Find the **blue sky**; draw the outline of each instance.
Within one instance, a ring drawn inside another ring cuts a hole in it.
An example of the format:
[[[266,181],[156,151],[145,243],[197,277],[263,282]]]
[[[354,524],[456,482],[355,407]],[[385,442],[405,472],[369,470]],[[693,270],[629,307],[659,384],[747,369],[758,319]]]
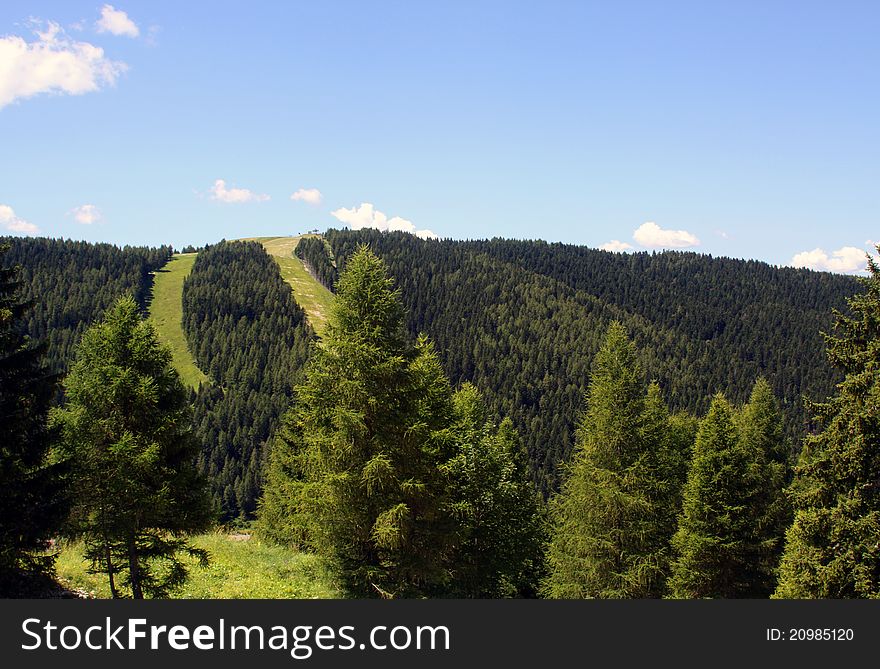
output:
[[[3,2],[0,11],[0,231],[138,244],[201,244],[222,238],[295,233],[313,228],[370,225],[456,238],[533,238],[615,248],[676,248],[790,264],[849,272],[863,265],[863,252],[880,234],[880,6],[877,2],[376,2],[92,2]]]

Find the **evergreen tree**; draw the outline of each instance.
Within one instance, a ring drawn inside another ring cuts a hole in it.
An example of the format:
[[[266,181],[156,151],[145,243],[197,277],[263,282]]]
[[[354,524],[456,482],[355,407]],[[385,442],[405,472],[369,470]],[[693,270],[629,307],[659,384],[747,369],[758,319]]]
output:
[[[834,333],[825,338],[830,361],[846,375],[837,388],[837,394],[813,409],[823,428],[820,433],[807,437],[791,488],[795,519],[787,533],[776,598],[880,598],[880,444],[880,276],[880,268],[869,258],[870,277],[861,280],[864,290],[849,300],[850,316],[837,312]]]
[[[721,393],[713,398],[708,414],[701,422],[694,449],[692,462],[683,497],[683,507],[677,531],[672,540],[675,556],[669,586],[671,596],[677,598],[729,598],[766,596],[767,557],[775,542],[767,539],[758,524],[765,511],[766,492],[766,468],[762,467],[754,448],[747,448],[741,440],[736,412]]]
[[[621,323],[612,323],[605,342],[595,357],[587,401],[587,410],[579,427],[573,462],[561,492],[552,502],[551,539],[548,555],[549,574],[544,586],[547,595],[559,598],[627,598],[653,596],[657,590],[658,574],[662,572],[662,560],[653,537],[656,520],[655,495],[648,472],[651,455],[647,452],[644,427],[645,390],[635,348]]]
[[[72,531],[86,539],[86,555],[95,571],[107,573],[114,598],[122,595],[120,586],[128,587],[133,598],[165,596],[187,578],[187,569],[177,555],[182,551],[205,560],[206,554],[187,545],[186,533],[206,529],[214,517],[203,479],[197,474],[194,463],[199,447],[193,437],[186,391],[171,364],[171,351],[159,344],[153,327],[142,319],[136,302],[125,296],[86,332],[65,385],[68,404],[54,415],[63,433],[63,448],[74,468],[75,501],[71,523]],[[124,575],[120,584],[115,576]]]
[[[306,469],[307,459],[306,444],[300,431],[296,411],[289,411],[284,416],[269,453],[268,463],[265,476],[266,482],[259,502],[256,526],[261,535],[277,543],[302,551],[316,550],[315,539],[317,531],[314,514],[310,506],[319,494],[320,486],[308,478]]]
[[[47,540],[60,526],[66,512],[65,488],[62,483],[64,464],[50,464],[47,459],[52,437],[47,425],[48,413],[55,386],[55,378],[47,375],[42,362],[43,346],[36,346],[20,333],[19,327],[31,305],[19,297],[22,287],[18,278],[19,268],[0,267],[0,489],[3,493],[0,508],[0,598],[28,594],[34,576],[52,574],[52,558],[41,558],[35,554],[45,548]],[[0,258],[5,257],[8,247],[0,246]]]
[[[506,418],[497,428],[490,420],[482,397],[474,386],[466,383],[454,396],[456,421],[452,428],[459,450],[447,467],[452,487],[451,496],[459,533],[458,545],[451,559],[454,583],[449,595],[460,597],[494,598],[516,596],[534,596],[541,567],[542,535],[542,515],[537,491],[528,479],[526,464],[521,456],[512,422]]]
[[[776,586],[776,574],[783,548],[785,532],[791,521],[790,505],[783,490],[790,473],[789,444],[783,433],[783,419],[772,390],[764,377],[759,377],[755,383],[749,401],[741,411],[739,432],[742,445],[751,455],[754,471],[753,475],[758,488],[754,511],[756,539],[766,547],[766,552],[762,557],[763,567],[756,571],[756,595],[768,597]]]
[[[423,339],[415,346],[408,342],[400,297],[383,263],[364,246],[349,259],[347,270],[339,278],[337,295],[322,345],[316,348],[306,371],[306,382],[298,390],[292,420],[297,437],[291,442],[280,438],[275,448],[304,449],[302,467],[310,484],[310,512],[315,516],[313,544],[333,563],[345,587],[355,596],[416,596],[442,591],[449,578],[447,564],[454,537],[454,525],[448,512],[447,483],[441,469],[454,453],[454,443],[448,430],[453,418],[452,392],[431,346]]]
[[[635,528],[643,535],[645,555],[651,558],[646,564],[652,565],[653,575],[643,594],[647,596],[658,597],[664,596],[671,563],[671,540],[677,528],[677,522],[682,502],[682,491],[686,480],[691,450],[695,433],[694,423],[687,415],[671,416],[661,394],[660,386],[655,382],[651,382],[645,399],[641,431],[643,450],[637,465],[639,483],[650,503],[650,512],[641,516]]]

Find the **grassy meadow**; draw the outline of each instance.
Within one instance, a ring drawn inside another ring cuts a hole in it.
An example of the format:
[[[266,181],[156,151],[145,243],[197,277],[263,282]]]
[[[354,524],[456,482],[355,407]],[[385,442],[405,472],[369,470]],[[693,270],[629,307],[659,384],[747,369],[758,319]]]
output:
[[[182,292],[184,279],[191,273],[197,253],[175,254],[162,269],[155,273],[152,299],[150,305],[149,321],[153,323],[157,331],[160,341],[171,348],[173,356],[173,364],[185,385],[196,389],[200,383],[206,383],[210,380],[197,366],[188,348],[182,325]]]
[[[194,536],[191,543],[196,547],[207,550],[210,556],[208,567],[202,567],[195,559],[191,561],[189,580],[173,597],[182,599],[296,599],[337,598],[341,595],[319,557],[311,554],[299,553],[262,540],[245,532],[218,532]],[[60,553],[56,566],[59,581],[68,588],[86,592],[97,598],[110,598],[106,574],[88,574],[88,563],[82,559],[83,544],[74,542],[60,544]]]
[[[319,336],[323,334],[333,300],[333,294],[308,272],[300,259],[294,256],[293,252],[301,237],[279,237],[277,238],[256,238],[255,241],[259,241],[278,264],[283,278],[292,288],[297,303],[305,310],[309,323]]]

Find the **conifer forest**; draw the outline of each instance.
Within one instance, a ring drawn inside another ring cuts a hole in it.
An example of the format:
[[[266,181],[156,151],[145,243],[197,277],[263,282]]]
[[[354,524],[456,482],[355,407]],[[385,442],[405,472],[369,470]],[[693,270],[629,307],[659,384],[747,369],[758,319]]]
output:
[[[23,598],[70,584],[66,564],[78,563],[116,598],[171,598],[219,558],[198,537],[218,531],[265,544],[273,556],[312,560],[332,596],[356,598],[785,599],[880,598],[880,268],[866,255],[863,278],[679,251],[619,253],[544,241],[423,239],[410,233],[345,228],[297,237],[222,241],[198,248],[133,247],[44,238],[0,237],[0,596]],[[168,312],[158,313],[157,282],[182,257],[189,262]]]

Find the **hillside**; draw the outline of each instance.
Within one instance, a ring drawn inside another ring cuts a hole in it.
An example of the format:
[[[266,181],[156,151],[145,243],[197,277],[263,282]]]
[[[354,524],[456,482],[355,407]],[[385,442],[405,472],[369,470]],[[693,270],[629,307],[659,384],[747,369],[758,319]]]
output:
[[[235,269],[239,261],[204,252],[171,256],[170,248],[142,249],[40,239],[13,239],[12,258],[24,266],[30,297],[38,303],[27,332],[48,341],[52,366],[65,368],[81,333],[120,294],[132,292],[146,305],[152,287],[151,315],[163,339],[174,350],[176,367],[191,388],[206,378],[227,379],[195,400],[196,425],[205,446],[203,470],[211,476],[226,518],[251,514],[260,491],[263,446],[292,395],[292,387],[307,355],[306,339],[298,335],[294,366],[276,345],[300,308],[316,333],[322,332],[332,300],[330,287],[356,245],[365,242],[386,260],[402,291],[410,333],[429,333],[454,384],[472,380],[486,396],[494,414],[513,418],[529,453],[537,482],[546,493],[557,485],[559,464],[568,457],[590,370],[590,361],[610,320],[622,321],[638,343],[648,375],[658,380],[673,409],[702,413],[713,392],[723,391],[740,404],[757,376],[765,375],[784,406],[787,432],[795,445],[806,429],[802,398],[821,399],[831,391],[836,378],[826,362],[820,331],[829,328],[832,313],[857,286],[853,278],[680,252],[616,254],[575,246],[532,241],[426,241],[401,233],[330,231],[324,236],[256,238],[263,251],[247,271]],[[190,327],[182,289],[200,267],[199,297],[206,330]]]
[[[309,323],[319,337],[322,334],[326,323],[333,297],[331,291],[319,282],[308,271],[301,260],[293,253],[302,238],[321,238],[314,235],[298,237],[256,238],[279,265],[282,277],[291,287],[297,303],[305,310]]]
[[[204,248],[198,253],[190,274],[182,284],[182,328],[197,365],[211,376],[212,385],[200,387],[194,401],[194,415],[197,435],[204,446],[198,463],[200,470],[207,475],[223,520],[252,518],[261,492],[266,447],[282,414],[289,405],[315,336],[289,286],[281,277],[278,265],[258,242],[225,241]]]
[[[844,298],[856,290],[854,278],[687,253],[619,254],[546,242],[421,240],[405,233],[329,230],[326,236],[340,270],[357,245],[366,243],[387,262],[401,289],[412,335],[424,331],[435,341],[445,369],[455,384],[470,380],[484,392],[497,416],[512,416],[528,449],[538,482],[546,493],[557,485],[559,464],[567,459],[573,443],[574,424],[583,406],[583,393],[590,376],[590,362],[609,323],[616,319],[625,325],[637,343],[649,376],[658,380],[673,410],[703,413],[712,394],[723,391],[735,402],[743,403],[757,376],[765,375],[784,406],[788,433],[796,444],[806,428],[803,398],[821,399],[832,390],[836,377],[826,361],[820,331],[830,326],[832,308],[844,308]]]
[[[172,255],[171,247],[119,247],[104,243],[97,244],[73,240],[38,238],[0,237],[0,244],[9,243],[10,249],[3,263],[21,265],[24,297],[34,303],[26,324],[26,334],[47,344],[47,364],[55,371],[65,372],[71,363],[80,338],[90,324],[101,318],[105,310],[123,295],[130,294],[145,312],[149,300],[154,272],[163,266]]]
[[[165,266],[155,272],[152,294],[149,307],[149,319],[154,325],[161,341],[172,349],[173,363],[183,382],[190,388],[197,389],[201,383],[205,383],[210,380],[197,366],[189,349],[182,325],[182,292],[185,279],[189,276],[196,258],[196,253],[175,254]]]

